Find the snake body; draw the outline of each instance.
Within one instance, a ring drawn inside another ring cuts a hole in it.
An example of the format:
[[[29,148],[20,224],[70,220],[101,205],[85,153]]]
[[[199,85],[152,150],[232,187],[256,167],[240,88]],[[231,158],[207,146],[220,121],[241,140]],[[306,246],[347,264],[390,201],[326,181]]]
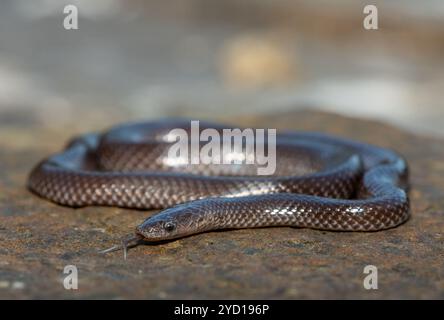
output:
[[[218,229],[247,228],[275,226],[307,227],[317,229],[343,231],[375,231],[395,227],[409,218],[408,173],[406,161],[399,155],[391,150],[342,138],[311,132],[280,132],[277,136],[276,173],[272,176],[258,176],[254,174],[256,165],[198,165],[171,163],[167,152],[172,143],[167,137],[171,129],[180,128],[190,131],[190,122],[185,120],[160,120],[155,122],[134,123],[117,126],[104,133],[90,133],[73,139],[62,152],[46,158],[35,167],[29,176],[28,185],[31,190],[40,196],[62,205],[77,207],[96,205],[146,209],[165,209],[145,220],[136,230],[136,234],[147,241],[167,240]],[[230,128],[221,124],[201,122],[201,129],[212,128],[219,132],[224,128]]]

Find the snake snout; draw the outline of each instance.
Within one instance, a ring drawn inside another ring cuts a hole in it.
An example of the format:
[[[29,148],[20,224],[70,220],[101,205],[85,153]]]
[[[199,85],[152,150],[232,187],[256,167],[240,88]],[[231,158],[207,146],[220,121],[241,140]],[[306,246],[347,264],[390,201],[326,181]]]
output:
[[[140,236],[144,237],[143,230],[143,229],[140,224],[139,226],[137,226],[135,230],[135,234]]]
[[[176,237],[176,222],[164,216],[157,216],[146,219],[143,223],[136,227],[135,233],[140,236],[143,237],[144,241],[154,242],[164,240],[171,239]]]
[[[144,223],[136,227],[135,234],[142,237],[145,240],[149,241],[153,236],[154,232],[153,228],[148,227],[144,225]]]

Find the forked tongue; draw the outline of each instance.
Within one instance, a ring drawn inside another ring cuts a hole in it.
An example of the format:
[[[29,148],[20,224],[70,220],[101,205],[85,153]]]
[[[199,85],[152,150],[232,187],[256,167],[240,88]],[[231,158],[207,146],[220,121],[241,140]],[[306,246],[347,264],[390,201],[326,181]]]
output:
[[[100,254],[105,254],[111,252],[117,251],[123,249],[124,255],[124,260],[128,259],[127,258],[127,252],[129,247],[132,247],[138,245],[139,243],[143,238],[141,235],[131,235],[123,239],[122,238],[121,244],[117,245],[114,246],[104,250],[99,251]]]

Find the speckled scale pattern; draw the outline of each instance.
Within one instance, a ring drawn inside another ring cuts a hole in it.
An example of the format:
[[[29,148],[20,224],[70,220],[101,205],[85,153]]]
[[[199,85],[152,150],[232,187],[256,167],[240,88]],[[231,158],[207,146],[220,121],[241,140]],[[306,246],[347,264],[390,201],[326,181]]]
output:
[[[409,218],[409,201],[407,193],[408,173],[406,162],[393,151],[349,140],[316,133],[286,132],[278,136],[277,160],[278,168],[276,175],[267,177],[250,175],[255,166],[195,166],[169,167],[166,160],[169,143],[165,142],[164,135],[173,128],[189,128],[190,121],[177,120],[123,125],[102,134],[88,134],[72,140],[65,150],[44,160],[36,166],[29,176],[28,184],[30,189],[38,195],[60,204],[75,207],[94,205],[116,206],[143,209],[172,208],[176,211],[192,211],[199,221],[189,226],[197,232],[216,229],[274,226],[291,226],[330,230],[355,231],[372,231],[395,227]],[[201,123],[201,128],[230,128],[219,124]],[[169,213],[168,209],[158,215]]]

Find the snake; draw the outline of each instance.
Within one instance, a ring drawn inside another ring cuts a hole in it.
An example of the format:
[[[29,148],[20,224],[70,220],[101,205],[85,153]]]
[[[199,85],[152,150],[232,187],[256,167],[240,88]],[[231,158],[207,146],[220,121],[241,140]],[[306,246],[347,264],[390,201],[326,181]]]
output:
[[[408,166],[405,158],[393,150],[345,138],[317,132],[281,130],[276,135],[276,171],[271,175],[264,176],[255,174],[258,164],[246,164],[190,163],[189,155],[182,161],[172,161],[169,152],[173,142],[170,135],[171,130],[179,128],[190,133],[190,119],[162,119],[153,121],[134,122],[121,124],[102,132],[87,133],[71,139],[62,151],[45,158],[34,167],[28,178],[28,188],[39,196],[61,205],[73,207],[98,206],[113,206],[143,210],[163,209],[146,219],[135,228],[134,236],[122,242],[124,249],[132,241],[156,242],[175,239],[215,230],[266,227],[292,227],[336,231],[377,231],[395,227],[405,222],[410,217]],[[224,129],[237,127],[218,123],[201,121],[199,130],[211,129],[222,134]],[[243,148],[236,151],[231,149],[226,152],[249,152]]]

